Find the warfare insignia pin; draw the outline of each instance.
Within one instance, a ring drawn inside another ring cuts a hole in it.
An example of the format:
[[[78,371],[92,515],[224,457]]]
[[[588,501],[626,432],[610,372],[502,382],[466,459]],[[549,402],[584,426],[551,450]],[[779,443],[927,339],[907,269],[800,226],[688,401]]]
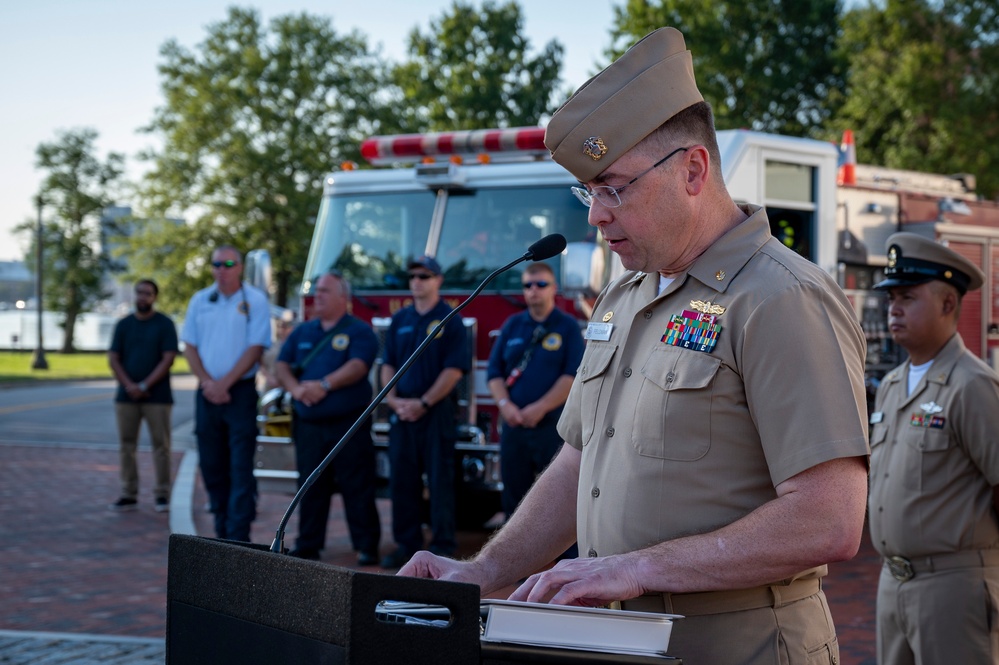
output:
[[[689,302],[692,310],[705,314],[714,315],[720,315],[725,313],[726,307],[715,304],[713,304],[709,301],[693,300]]]
[[[921,404],[920,407],[925,413],[930,414],[934,414],[939,413],[943,411],[943,407],[937,404],[933,401],[929,401],[931,402]]]
[[[608,149],[601,137],[590,137],[583,142],[583,153],[585,154],[595,161],[599,160],[607,153]]]

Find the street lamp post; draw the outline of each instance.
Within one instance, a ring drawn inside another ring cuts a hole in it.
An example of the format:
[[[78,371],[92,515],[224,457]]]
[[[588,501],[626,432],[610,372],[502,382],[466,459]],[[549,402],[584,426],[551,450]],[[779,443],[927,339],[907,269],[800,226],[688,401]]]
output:
[[[43,196],[39,194],[36,200],[38,212],[36,247],[36,300],[37,322],[37,344],[33,356],[31,368],[35,370],[46,370],[50,369],[45,357],[43,339],[43,298],[42,294],[43,276],[43,229],[42,218]]]

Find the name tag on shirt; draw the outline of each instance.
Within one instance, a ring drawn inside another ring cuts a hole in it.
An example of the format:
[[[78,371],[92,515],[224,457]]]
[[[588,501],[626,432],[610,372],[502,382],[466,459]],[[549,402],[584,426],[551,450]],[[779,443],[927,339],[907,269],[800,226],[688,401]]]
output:
[[[883,412],[875,412],[870,415],[870,424],[880,424],[883,420]]]
[[[609,341],[614,324],[602,322],[590,322],[588,325],[584,336],[586,340]]]

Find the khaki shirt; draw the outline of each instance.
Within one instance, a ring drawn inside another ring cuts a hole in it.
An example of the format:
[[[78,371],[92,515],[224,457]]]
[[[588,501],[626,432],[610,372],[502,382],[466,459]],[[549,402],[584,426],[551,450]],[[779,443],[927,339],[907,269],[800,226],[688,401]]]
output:
[[[878,390],[872,422],[869,521],[873,545],[884,556],[920,557],[959,551],[999,548],[999,526],[993,506],[992,487],[999,484],[999,377],[990,367],[967,351],[959,334],[955,334],[939,353],[912,394],[907,396],[909,360],[885,376]]]
[[[596,301],[591,324],[606,321],[614,326],[606,342],[588,334],[587,347],[558,428],[565,441],[582,452],[577,502],[577,534],[581,556],[603,556],[640,549],[681,536],[709,532],[733,522],[776,497],[775,485],[830,459],[868,455],[864,375],[865,339],[847,299],[827,274],[771,237],[766,213],[758,207],[746,207],[752,216],[715,243],[658,297],[658,275],[629,272],[608,286]],[[711,353],[678,347],[660,341],[672,317],[695,307],[716,312],[721,329]],[[824,566],[810,574],[824,574]]]

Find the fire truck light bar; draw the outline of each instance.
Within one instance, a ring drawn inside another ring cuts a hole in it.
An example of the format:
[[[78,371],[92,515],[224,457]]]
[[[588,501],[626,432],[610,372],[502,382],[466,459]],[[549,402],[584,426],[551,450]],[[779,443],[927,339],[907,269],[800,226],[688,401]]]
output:
[[[419,160],[425,157],[445,159],[453,155],[502,154],[518,153],[520,155],[549,156],[543,142],[545,129],[540,127],[478,130],[466,130],[453,132],[397,135],[393,136],[376,136],[363,141],[361,145],[361,155],[372,164],[377,165]]]

